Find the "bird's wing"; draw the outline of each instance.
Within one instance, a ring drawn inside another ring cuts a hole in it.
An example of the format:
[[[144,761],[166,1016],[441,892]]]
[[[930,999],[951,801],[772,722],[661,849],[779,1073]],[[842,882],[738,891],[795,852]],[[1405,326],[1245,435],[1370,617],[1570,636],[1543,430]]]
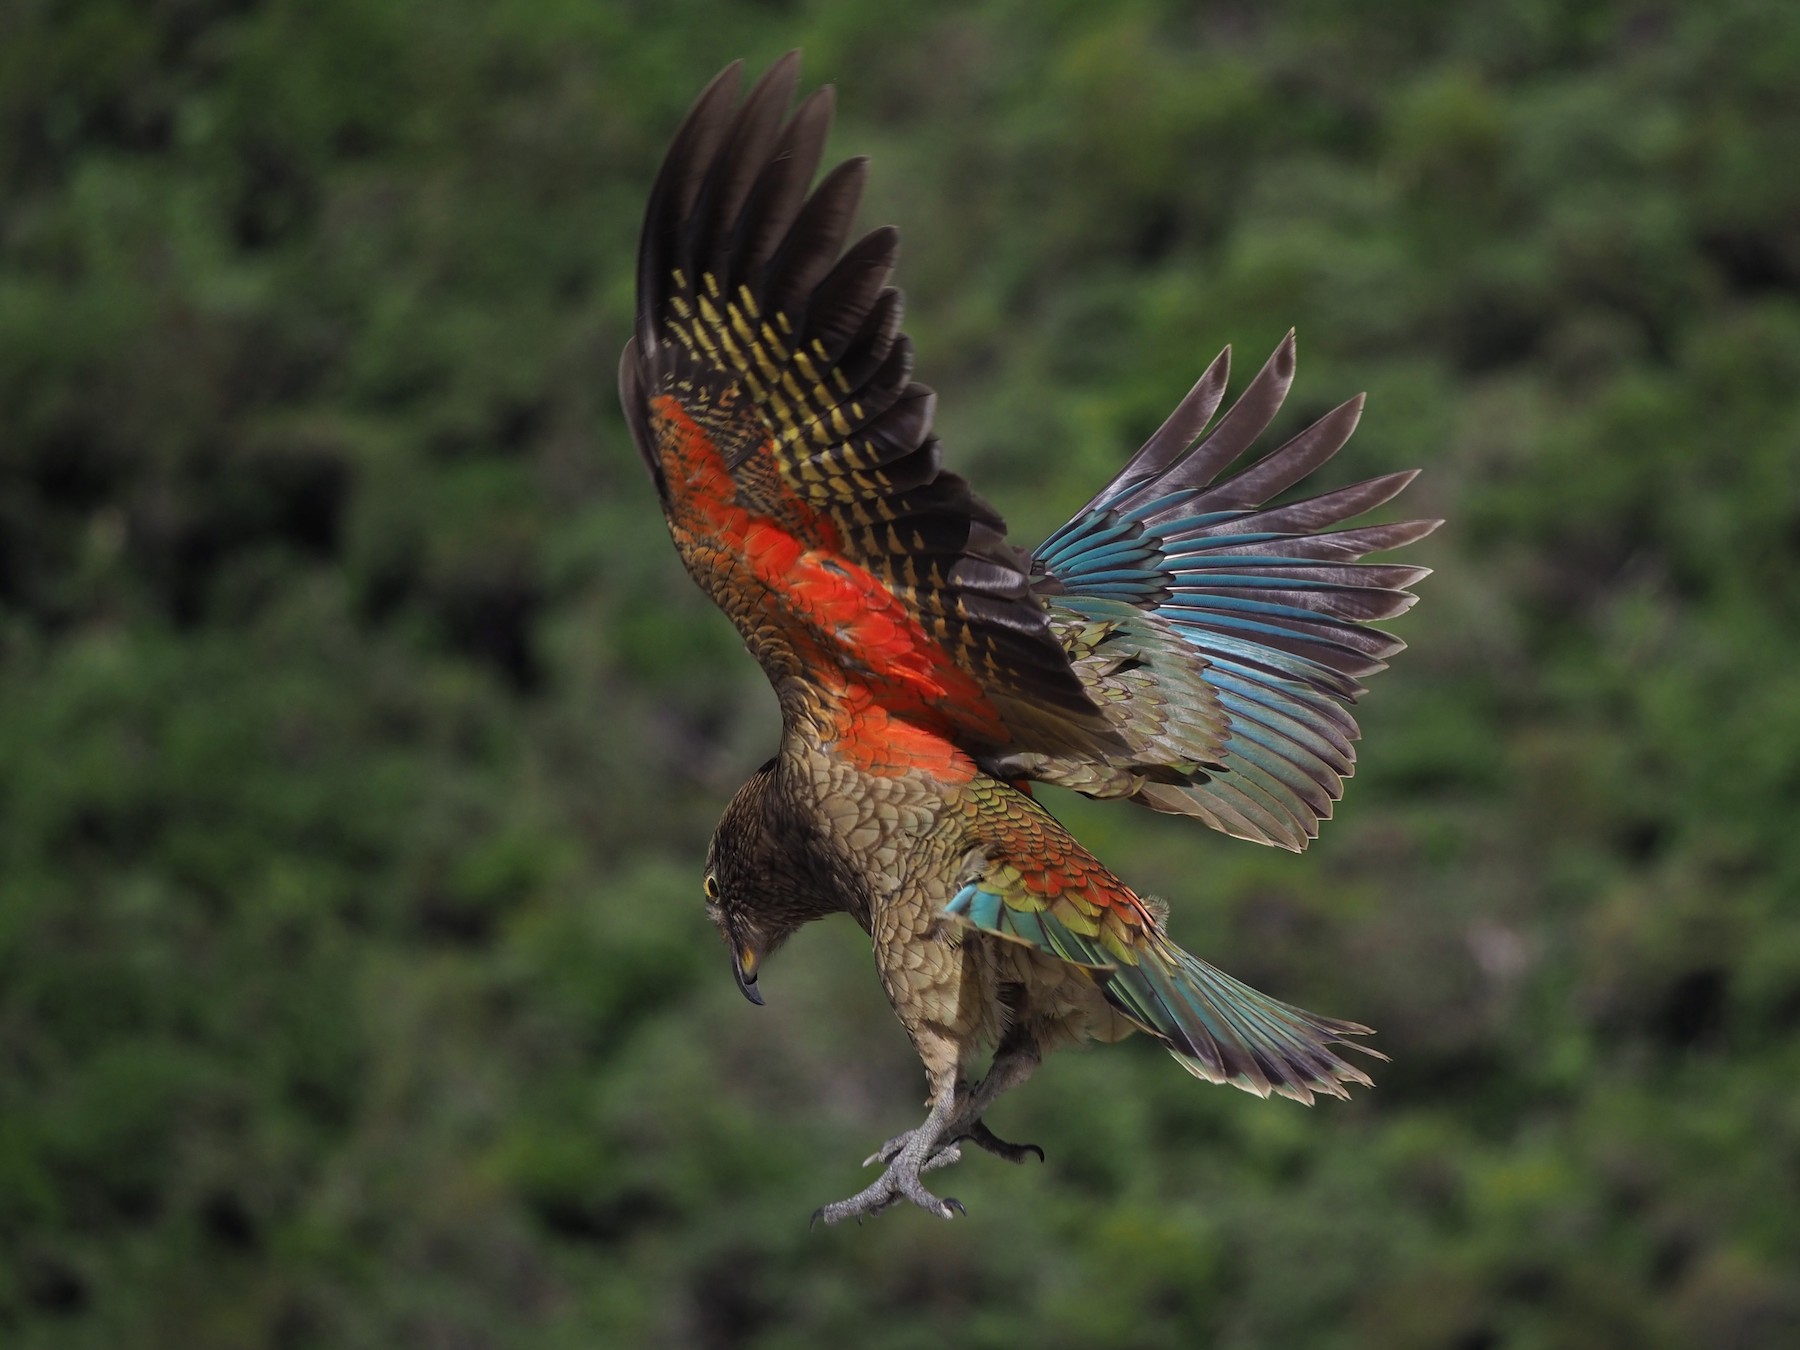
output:
[[[1333,1049],[1369,1029],[1311,1013],[1271,998],[1197,959],[1168,939],[1161,916],[1093,857],[1032,799],[995,780],[979,777],[966,790],[972,848],[945,914],[962,925],[1031,947],[1091,972],[1110,1004],[1164,1043],[1181,1063],[1199,1077],[1267,1096],[1272,1092],[1310,1103],[1316,1093],[1344,1096],[1346,1083],[1370,1084],[1367,1075]]]
[[[649,200],[639,255],[637,325],[620,367],[621,398],[640,454],[658,492],[674,541],[691,574],[737,625],[791,713],[825,686],[848,679],[879,706],[928,723],[969,744],[1118,745],[1074,674],[1029,583],[1026,558],[1006,543],[1002,519],[956,475],[943,471],[932,425],[934,394],[911,379],[912,346],[900,329],[900,294],[887,284],[898,242],[893,228],[878,229],[844,249],[864,178],[864,160],[841,163],[808,195],[833,110],[829,88],[815,92],[787,117],[799,64],[793,54],[776,64],[738,106],[739,66],[729,67],[703,92],[673,141]]]
[[[1238,837],[1300,850],[1317,831],[1354,767],[1358,728],[1350,707],[1403,641],[1369,624],[1404,612],[1416,598],[1406,589],[1429,573],[1424,567],[1362,561],[1365,555],[1417,541],[1441,522],[1426,520],[1341,527],[1395,497],[1416,474],[1393,473],[1283,505],[1266,505],[1339,451],[1358,423],[1361,396],[1333,410],[1279,447],[1228,473],[1278,411],[1294,376],[1294,341],[1291,332],[1232,408],[1202,437],[1224,393],[1228,360],[1223,353],[1163,426],[1100,493],[1035,551],[1034,570],[1055,622],[1076,655],[1075,665],[1134,749],[1125,761],[1048,760],[1020,770],[1097,795],[1129,795],[1159,810],[1189,815]]]

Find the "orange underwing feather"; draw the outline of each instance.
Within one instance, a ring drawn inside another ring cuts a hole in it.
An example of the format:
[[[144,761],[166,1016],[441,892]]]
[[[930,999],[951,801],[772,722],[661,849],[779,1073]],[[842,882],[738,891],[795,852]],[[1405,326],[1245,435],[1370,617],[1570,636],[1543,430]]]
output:
[[[1003,521],[958,476],[942,471],[931,426],[934,394],[911,379],[912,346],[899,327],[900,295],[886,284],[898,242],[892,229],[878,229],[844,250],[862,181],[861,160],[838,166],[808,195],[831,112],[828,92],[815,93],[786,118],[798,65],[792,56],[778,63],[738,105],[736,66],[709,85],[680,129],[650,196],[640,253],[638,322],[621,366],[621,395],[638,449],[655,483],[674,541],[691,574],[733,621],[769,674],[789,718],[859,690],[891,719],[972,748],[1017,744],[1093,753],[1122,746],[1076,676],[1030,583],[1028,559],[1005,542]],[[838,717],[826,729],[858,736],[861,724]]]

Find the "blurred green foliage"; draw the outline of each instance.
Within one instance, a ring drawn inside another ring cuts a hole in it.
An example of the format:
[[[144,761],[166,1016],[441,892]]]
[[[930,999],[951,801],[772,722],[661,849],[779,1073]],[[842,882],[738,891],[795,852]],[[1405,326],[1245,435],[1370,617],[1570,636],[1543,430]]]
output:
[[[1170,1346],[1527,1350],[1800,1344],[1800,332],[1800,8],[1770,3],[991,4],[542,0],[15,0],[0,13],[0,1342],[9,1347]],[[1301,331],[1300,381],[1278,433],[1367,388],[1370,412],[1330,480],[1422,465],[1409,505],[1452,522],[1418,552],[1439,570],[1399,629],[1414,645],[1366,701],[1366,767],[1315,849],[1290,858],[1121,808],[1057,799],[1078,832],[1136,884],[1173,898],[1184,942],[1283,997],[1376,1025],[1392,1057],[1375,1092],[1309,1111],[1196,1084],[1147,1043],[1062,1056],[998,1111],[997,1129],[1047,1147],[1044,1169],[966,1160],[949,1183],[971,1212],[953,1226],[898,1212],[861,1231],[807,1232],[810,1208],[861,1185],[854,1161],[916,1116],[920,1076],[850,924],[818,925],[768,970],[766,1011],[744,1006],[700,914],[697,867],[717,810],[775,735],[762,677],[678,566],[616,411],[612,371],[629,323],[635,222],[664,142],[703,80],[738,54],[758,67],[795,44],[842,95],[834,152],[876,157],[867,221],[902,225],[912,328],[951,456],[1032,540],[1086,497],[1230,340],[1242,381],[1291,324]]]

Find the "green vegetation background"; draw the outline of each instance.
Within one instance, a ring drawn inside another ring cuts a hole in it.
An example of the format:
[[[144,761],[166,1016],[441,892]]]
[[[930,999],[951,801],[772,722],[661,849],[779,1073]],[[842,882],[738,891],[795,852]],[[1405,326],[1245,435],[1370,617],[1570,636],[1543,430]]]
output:
[[[9,1347],[1354,1347],[1528,1350],[1800,1345],[1800,158],[1800,6],[1754,3],[984,4],[321,0],[13,0],[0,15],[0,1342]],[[949,1226],[903,1211],[861,1230],[808,1232],[810,1209],[862,1184],[856,1161],[918,1114],[922,1082],[851,924],[818,925],[767,970],[765,1011],[745,1005],[699,909],[699,860],[718,809],[774,741],[773,701],[731,632],[680,571],[618,416],[612,381],[631,306],[633,232],[657,158],[691,96],[731,56],[760,66],[795,44],[842,96],[833,154],[875,157],[865,223],[899,222],[921,376],[938,388],[947,450],[1031,541],[1081,501],[1230,341],[1240,385],[1291,324],[1301,331],[1299,383],[1278,433],[1367,388],[1370,410],[1332,479],[1423,466],[1408,505],[1451,522],[1416,553],[1439,570],[1399,629],[1413,645],[1366,700],[1366,765],[1315,850],[1294,858],[1123,809],[1057,799],[1084,838],[1140,887],[1172,898],[1185,943],[1281,996],[1379,1027],[1379,1089],[1311,1110],[1198,1085],[1148,1043],[1061,1056],[994,1116],[999,1131],[1045,1145],[1043,1168],[972,1157],[945,1179],[970,1216]]]

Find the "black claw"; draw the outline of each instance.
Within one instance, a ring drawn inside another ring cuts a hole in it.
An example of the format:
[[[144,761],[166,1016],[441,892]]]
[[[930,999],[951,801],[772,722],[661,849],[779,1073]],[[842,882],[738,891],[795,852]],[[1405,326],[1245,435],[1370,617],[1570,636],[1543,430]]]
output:
[[[945,1212],[943,1217],[950,1218],[952,1212],[966,1216],[966,1209],[960,1201],[953,1197],[945,1197],[941,1203]]]
[[[1044,1151],[1040,1146],[1033,1144],[1021,1145],[1022,1149],[1035,1153],[1039,1162],[1044,1163],[1047,1159]]]
[[[824,1207],[820,1207],[814,1211],[809,1222],[809,1231],[816,1230],[816,1225],[824,1215]]]

